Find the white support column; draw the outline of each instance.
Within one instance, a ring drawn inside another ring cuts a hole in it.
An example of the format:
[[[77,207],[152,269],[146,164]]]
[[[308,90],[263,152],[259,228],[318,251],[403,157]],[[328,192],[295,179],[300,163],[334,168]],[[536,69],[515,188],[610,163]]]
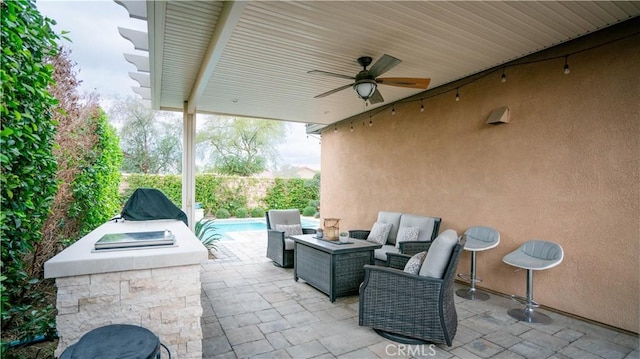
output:
[[[188,102],[185,101],[183,115],[183,146],[182,181],[182,209],[187,215],[190,230],[194,230],[195,220],[195,213],[194,209],[195,199],[195,137],[196,133],[195,114],[188,112]]]

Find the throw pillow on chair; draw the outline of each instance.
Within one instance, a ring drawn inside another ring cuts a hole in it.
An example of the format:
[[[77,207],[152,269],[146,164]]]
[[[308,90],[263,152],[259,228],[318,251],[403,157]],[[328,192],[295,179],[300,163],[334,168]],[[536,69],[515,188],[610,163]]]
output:
[[[407,263],[404,268],[404,272],[412,274],[418,275],[421,267],[427,254],[427,251],[423,251],[416,254],[411,257]]]
[[[275,226],[275,230],[280,231],[285,233],[285,237],[289,237],[293,235],[302,235],[303,233],[302,228],[300,224],[284,225],[286,224],[276,224]]]
[[[367,240],[375,242],[384,245],[386,244],[387,240],[393,224],[389,223],[375,222],[372,229],[367,238]]]
[[[396,240],[396,248],[400,248],[400,242],[413,241],[417,241],[419,237],[419,233],[420,229],[419,227],[413,227],[401,226],[398,231],[397,237]]]

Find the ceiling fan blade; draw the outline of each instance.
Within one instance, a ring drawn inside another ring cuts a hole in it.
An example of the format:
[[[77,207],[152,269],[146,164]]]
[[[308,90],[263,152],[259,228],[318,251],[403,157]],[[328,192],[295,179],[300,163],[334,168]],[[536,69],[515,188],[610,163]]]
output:
[[[388,71],[397,65],[402,61],[390,55],[385,54],[373,64],[369,70],[369,74],[373,76],[374,78],[379,76]]]
[[[339,74],[323,71],[319,70],[312,70],[307,72],[309,74],[316,74],[329,76],[343,78],[353,80],[356,78],[351,76]]]
[[[384,102],[384,99],[378,89],[376,89],[374,93],[368,99],[368,100],[370,104],[374,104]]]
[[[427,89],[430,82],[430,78],[377,78],[376,81],[379,84],[393,86],[410,88]]]
[[[321,98],[332,94],[343,90],[349,88],[353,86],[353,84],[348,84],[329,91],[316,96],[313,98]]]

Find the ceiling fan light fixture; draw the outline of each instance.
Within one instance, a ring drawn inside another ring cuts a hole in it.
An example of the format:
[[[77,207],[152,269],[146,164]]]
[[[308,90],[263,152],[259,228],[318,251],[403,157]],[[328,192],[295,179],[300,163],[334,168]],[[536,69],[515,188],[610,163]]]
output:
[[[376,90],[377,86],[376,81],[372,79],[364,79],[354,83],[353,87],[359,97],[365,101],[371,97]]]

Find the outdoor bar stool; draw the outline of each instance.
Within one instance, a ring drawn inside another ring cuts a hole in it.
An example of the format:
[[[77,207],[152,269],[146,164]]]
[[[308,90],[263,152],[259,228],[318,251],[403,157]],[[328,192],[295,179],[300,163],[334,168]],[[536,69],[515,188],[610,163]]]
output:
[[[488,294],[477,291],[475,284],[482,281],[476,274],[476,254],[478,251],[482,251],[494,248],[500,243],[500,233],[495,229],[490,227],[480,226],[470,227],[464,234],[466,238],[466,243],[463,250],[471,252],[471,274],[458,274],[458,277],[470,282],[470,289],[457,289],[456,294],[460,297],[472,300],[480,300],[484,301],[490,298]]]
[[[83,335],[78,342],[70,346],[61,354],[60,359],[102,358],[106,359],[117,358],[157,359],[161,358],[161,347],[165,348],[170,359],[171,354],[166,346],[161,343],[158,336],[146,328],[134,325],[120,324],[114,324],[97,328]]]
[[[510,298],[526,305],[524,309],[517,308],[511,309],[507,312],[511,317],[517,320],[531,323],[550,324],[552,319],[545,314],[533,311],[540,305],[533,300],[533,270],[545,270],[556,266],[562,262],[564,255],[563,249],[559,244],[547,241],[539,240],[531,240],[526,242],[516,250],[508,254],[503,257],[503,262],[512,266],[527,270],[527,290],[526,299],[520,296],[512,295]]]

